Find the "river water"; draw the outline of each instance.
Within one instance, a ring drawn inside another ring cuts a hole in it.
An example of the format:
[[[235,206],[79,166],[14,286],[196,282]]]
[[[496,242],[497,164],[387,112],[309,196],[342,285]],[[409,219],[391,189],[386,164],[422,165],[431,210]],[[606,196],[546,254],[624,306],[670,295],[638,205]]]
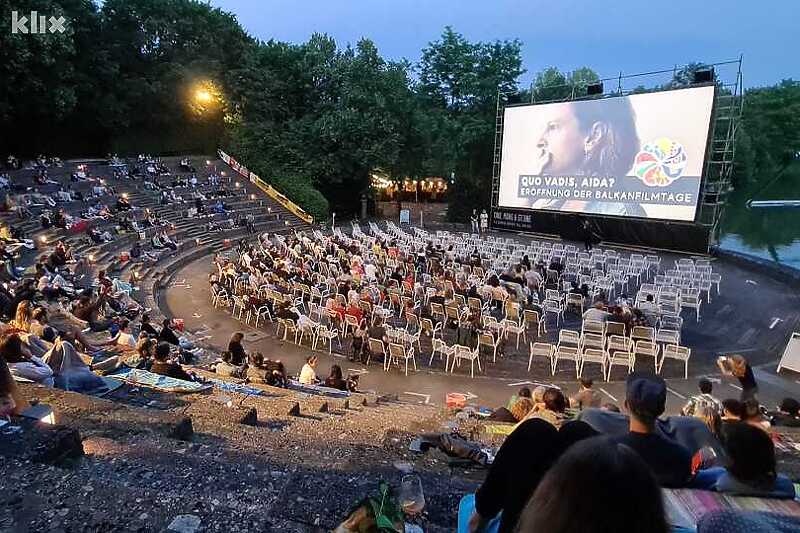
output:
[[[749,209],[744,205],[758,187],[752,187],[734,191],[731,195],[722,223],[720,244],[722,248],[753,255],[800,269],[800,208],[772,208]],[[761,200],[787,199],[800,200],[800,172],[791,174],[787,174],[777,183],[758,195],[756,199]]]

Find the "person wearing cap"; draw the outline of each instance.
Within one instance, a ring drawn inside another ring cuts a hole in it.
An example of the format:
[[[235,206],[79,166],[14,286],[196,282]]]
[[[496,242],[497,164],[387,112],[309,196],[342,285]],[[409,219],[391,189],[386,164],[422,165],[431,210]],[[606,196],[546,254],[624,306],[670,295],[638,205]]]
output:
[[[685,486],[689,482],[691,474],[691,452],[675,441],[655,432],[656,419],[665,411],[667,386],[664,380],[657,376],[639,373],[629,374],[627,381],[625,407],[629,415],[629,431],[627,435],[616,437],[615,441],[633,448],[651,468],[662,486],[674,488]]]

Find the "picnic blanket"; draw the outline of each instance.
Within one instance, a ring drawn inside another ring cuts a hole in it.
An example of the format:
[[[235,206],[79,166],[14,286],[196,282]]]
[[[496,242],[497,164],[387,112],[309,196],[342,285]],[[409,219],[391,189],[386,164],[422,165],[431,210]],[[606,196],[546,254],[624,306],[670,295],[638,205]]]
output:
[[[767,512],[785,516],[800,517],[800,502],[792,500],[787,500],[733,496],[715,492],[691,489],[663,489],[664,501],[669,523],[674,526],[694,529],[701,518],[710,512],[719,510],[754,511]]]
[[[351,396],[349,392],[331,388],[320,385],[312,385],[302,384],[298,381],[294,380],[289,380],[288,385],[288,389],[309,394],[325,396],[337,398],[346,398]]]
[[[213,378],[208,378],[207,382],[213,383],[219,390],[227,392],[233,392],[245,395],[264,395],[265,391],[247,385],[229,382]]]
[[[191,382],[157,374],[148,371],[136,369],[129,369],[125,368],[107,377],[124,381],[129,384],[142,386],[165,392],[182,393],[195,393],[211,389],[213,384],[203,383]]]

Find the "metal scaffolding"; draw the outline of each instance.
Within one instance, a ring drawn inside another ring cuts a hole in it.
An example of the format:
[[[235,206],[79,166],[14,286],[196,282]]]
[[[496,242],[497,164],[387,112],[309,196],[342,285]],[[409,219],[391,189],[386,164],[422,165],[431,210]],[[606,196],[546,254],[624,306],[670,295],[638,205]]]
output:
[[[697,70],[712,69],[716,87],[714,104],[704,171],[695,223],[708,228],[710,245],[717,242],[720,223],[731,186],[735,154],[735,142],[743,105],[742,56],[735,60],[698,65]],[[695,84],[690,80],[676,83],[677,74],[684,67],[676,65],[672,68],[628,75],[620,73],[616,76],[586,83],[580,86],[572,84],[561,84],[529,89],[529,102],[535,104],[591,99],[689,87]],[[498,208],[505,108],[513,102],[519,102],[521,93],[498,92],[496,100],[495,139],[493,154],[491,205],[493,211]],[[564,89],[563,93],[569,92],[567,97],[547,99],[537,98],[537,92],[543,89]],[[596,95],[587,95],[586,86],[602,82],[602,87],[611,89]],[[644,86],[642,82],[652,84],[653,90]]]

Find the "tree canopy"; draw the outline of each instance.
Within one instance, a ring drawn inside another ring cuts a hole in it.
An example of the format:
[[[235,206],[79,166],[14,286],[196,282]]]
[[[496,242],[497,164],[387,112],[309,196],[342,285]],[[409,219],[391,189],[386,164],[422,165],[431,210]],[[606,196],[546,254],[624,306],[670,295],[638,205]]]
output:
[[[68,155],[211,152],[221,146],[319,218],[334,210],[345,215],[358,212],[361,194],[368,192],[371,173],[378,169],[396,179],[436,176],[454,179],[449,189],[449,217],[462,222],[471,210],[489,207],[498,92],[506,102],[554,100],[586,96],[586,86],[600,77],[587,66],[566,72],[551,66],[535,74],[531,88],[518,86],[523,70],[520,40],[472,42],[449,26],[422,50],[419,63],[386,60],[367,37],[344,47],[325,34],[316,34],[302,44],[256,40],[245,32],[234,15],[194,0],[14,0],[14,9],[66,16],[68,20],[66,33],[42,35],[0,33],[0,154],[24,157],[42,153]],[[778,85],[748,91],[736,168],[741,180],[751,181],[771,172],[800,147],[800,90],[796,82],[786,81]],[[699,63],[680,69],[671,85],[686,84]]]

